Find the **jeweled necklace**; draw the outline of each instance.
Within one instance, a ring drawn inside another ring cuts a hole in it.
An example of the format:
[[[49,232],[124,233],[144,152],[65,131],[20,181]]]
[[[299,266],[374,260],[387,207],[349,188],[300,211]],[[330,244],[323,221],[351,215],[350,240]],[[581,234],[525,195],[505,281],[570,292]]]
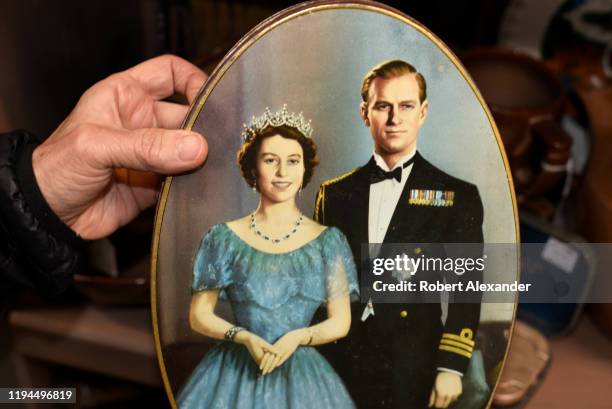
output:
[[[258,236],[262,237],[264,240],[269,241],[274,244],[278,244],[282,241],[286,240],[296,233],[299,227],[303,221],[303,216],[301,213],[296,222],[294,222],[292,230],[287,234],[280,238],[273,238],[266,234],[260,230],[258,228],[255,221],[255,213],[250,214],[250,223],[249,228]]]

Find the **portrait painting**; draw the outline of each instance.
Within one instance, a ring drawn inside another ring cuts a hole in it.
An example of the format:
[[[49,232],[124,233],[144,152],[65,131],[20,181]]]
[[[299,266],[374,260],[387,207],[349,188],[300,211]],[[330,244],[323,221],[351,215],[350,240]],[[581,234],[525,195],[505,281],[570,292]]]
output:
[[[515,313],[516,291],[501,297],[480,288],[481,283],[510,283],[518,280],[516,207],[508,165],[498,131],[480,94],[459,60],[429,29],[390,7],[367,1],[316,1],[294,6],[261,23],[231,49],[205,83],[183,126],[201,133],[208,143],[208,159],[198,171],[166,179],[158,207],[152,255],[152,311],[158,359],[170,403],[177,408],[488,408],[507,353]]]

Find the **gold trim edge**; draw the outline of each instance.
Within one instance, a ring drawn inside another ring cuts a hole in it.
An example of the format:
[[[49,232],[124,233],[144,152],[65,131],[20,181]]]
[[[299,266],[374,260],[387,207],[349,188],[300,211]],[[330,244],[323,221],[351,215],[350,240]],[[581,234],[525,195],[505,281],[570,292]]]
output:
[[[489,109],[471,77],[460,62],[458,58],[442,40],[414,19],[387,5],[369,1],[355,1],[342,3],[332,0],[310,1],[287,8],[265,19],[243,37],[226,55],[212,73],[201,89],[183,123],[182,129],[191,130],[203,107],[214,89],[234,62],[252,45],[262,37],[288,21],[317,12],[339,9],[364,10],[381,14],[404,22],[432,41],[453,64],[471,88],[485,113],[495,137],[508,179],[508,187],[512,201],[517,249],[517,280],[520,280],[520,235],[517,202],[514,189],[514,184],[507,157],[500,134]],[[165,181],[156,212],[151,258],[151,308],[155,347],[163,383],[172,408],[177,409],[176,401],[169,382],[161,348],[157,311],[157,258],[163,217],[173,178],[169,176]],[[499,374],[503,372],[507,359],[515,325],[518,301],[518,293],[515,297],[510,333]],[[498,376],[487,405],[487,409],[491,407],[493,395],[502,376]]]

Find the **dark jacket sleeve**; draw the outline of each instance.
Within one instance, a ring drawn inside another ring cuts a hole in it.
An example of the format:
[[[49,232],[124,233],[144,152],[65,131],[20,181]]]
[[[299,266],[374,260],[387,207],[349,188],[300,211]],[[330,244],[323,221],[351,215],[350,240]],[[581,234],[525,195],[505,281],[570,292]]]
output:
[[[473,292],[456,292],[450,297],[448,305],[448,312],[439,346],[437,364],[439,368],[445,368],[455,370],[461,373],[465,373],[472,355],[477,346],[475,338],[480,318],[481,301],[481,294]],[[462,197],[458,197],[452,223],[449,227],[449,244],[447,248],[447,255],[451,257],[476,259],[482,256],[483,234],[482,230],[483,216],[483,206],[477,188],[470,184],[462,193]],[[469,281],[482,281],[483,272],[475,269],[460,276],[453,273],[446,279],[450,282],[461,281],[465,284]]]
[[[80,266],[82,260],[81,253],[84,242],[67,226],[50,209],[38,187],[32,167],[32,153],[39,142],[37,138],[23,130],[0,135],[0,299],[6,301],[9,294],[19,287],[30,287],[45,295],[51,296],[59,293],[67,287],[75,270]]]

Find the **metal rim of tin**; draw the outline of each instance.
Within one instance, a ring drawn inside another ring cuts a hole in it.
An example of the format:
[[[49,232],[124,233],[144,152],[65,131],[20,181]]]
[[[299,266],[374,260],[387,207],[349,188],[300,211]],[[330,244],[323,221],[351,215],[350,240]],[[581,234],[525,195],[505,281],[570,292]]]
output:
[[[237,42],[223,58],[202,87],[181,126],[182,129],[191,130],[209,96],[234,62],[253,44],[280,25],[304,15],[340,9],[349,9],[377,13],[399,20],[421,33],[437,46],[450,61],[469,85],[486,115],[495,137],[507,176],[508,187],[512,201],[517,248],[517,267],[516,278],[520,280],[520,238],[517,203],[508,160],[500,135],[491,113],[472,79],[453,52],[434,34],[414,19],[394,8],[381,3],[365,0],[344,1],[340,0],[320,0],[301,3],[283,10],[262,21]],[[164,213],[173,178],[169,175],[164,182],[156,210],[153,234],[151,258],[151,313],[156,355],[164,387],[170,403],[173,409],[178,408],[168,377],[162,350],[158,322],[157,287],[157,263],[161,231]],[[518,298],[517,294],[514,304],[509,336],[507,342],[500,372],[501,373],[507,359],[516,317]],[[494,392],[501,377],[499,375],[491,392],[486,408],[491,408]]]

